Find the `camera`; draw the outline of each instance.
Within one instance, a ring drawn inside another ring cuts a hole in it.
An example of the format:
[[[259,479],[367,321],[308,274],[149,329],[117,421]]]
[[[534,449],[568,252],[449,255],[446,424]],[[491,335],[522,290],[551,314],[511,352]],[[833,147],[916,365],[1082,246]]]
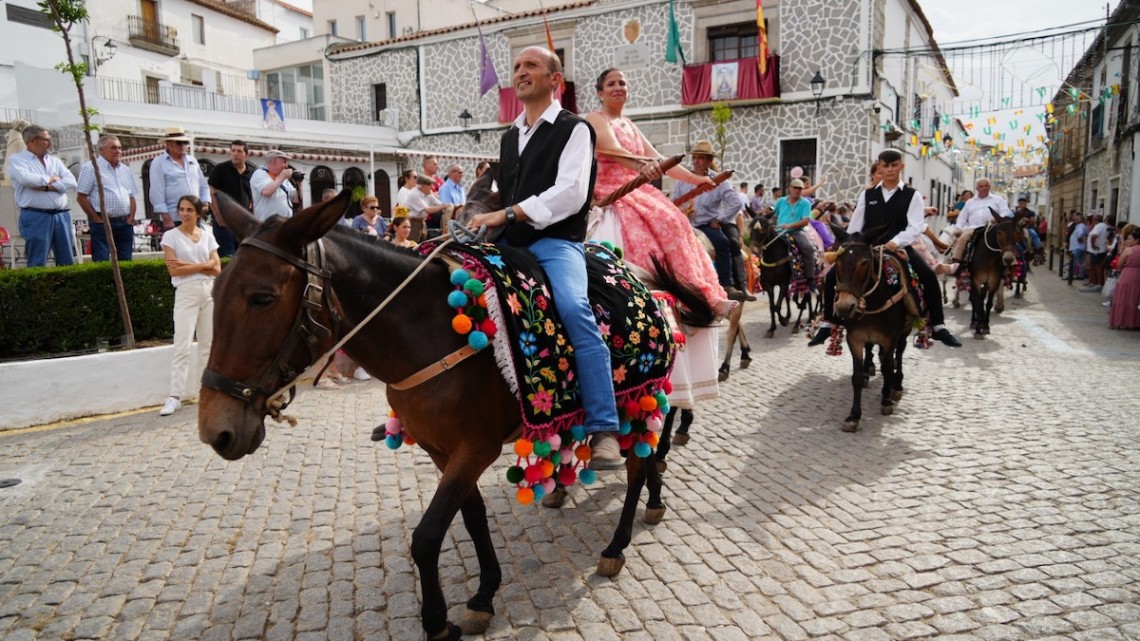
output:
[[[292,175],[292,180],[299,181],[303,181],[305,178],[305,173],[296,171]]]

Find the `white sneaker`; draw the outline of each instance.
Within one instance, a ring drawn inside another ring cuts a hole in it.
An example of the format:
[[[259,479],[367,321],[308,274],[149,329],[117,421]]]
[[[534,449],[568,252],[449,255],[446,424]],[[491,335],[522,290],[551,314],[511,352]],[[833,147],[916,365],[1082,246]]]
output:
[[[371,377],[363,368],[359,367],[354,371],[353,377],[357,380],[364,381],[371,380]]]
[[[182,404],[179,398],[169,397],[165,402],[162,408],[159,412],[160,416],[169,416],[181,408]]]
[[[316,384],[315,387],[319,389],[339,389],[339,386],[332,380],[326,377],[322,377]]]

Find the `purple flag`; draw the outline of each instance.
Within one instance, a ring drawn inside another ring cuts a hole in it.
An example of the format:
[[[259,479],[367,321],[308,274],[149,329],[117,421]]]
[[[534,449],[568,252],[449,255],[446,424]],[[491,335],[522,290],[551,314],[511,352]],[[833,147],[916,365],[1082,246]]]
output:
[[[497,87],[499,83],[499,79],[493,65],[491,58],[487,49],[481,29],[479,29],[480,69],[480,85],[481,97],[493,88]]]

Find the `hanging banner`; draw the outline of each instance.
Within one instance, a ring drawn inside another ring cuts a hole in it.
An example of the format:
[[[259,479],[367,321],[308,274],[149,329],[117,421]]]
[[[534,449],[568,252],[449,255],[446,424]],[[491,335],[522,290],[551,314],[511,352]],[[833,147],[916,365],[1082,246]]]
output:
[[[712,72],[710,82],[710,94],[713,100],[734,100],[737,96],[738,62],[725,62],[712,65]]]

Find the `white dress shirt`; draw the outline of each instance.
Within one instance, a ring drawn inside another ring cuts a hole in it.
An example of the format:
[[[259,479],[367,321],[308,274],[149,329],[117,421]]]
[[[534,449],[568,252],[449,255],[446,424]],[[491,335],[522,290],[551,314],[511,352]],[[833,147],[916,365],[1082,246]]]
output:
[[[15,200],[18,208],[31,208],[60,211],[69,209],[66,191],[76,188],[77,183],[75,178],[59,158],[45,154],[43,161],[31,151],[25,150],[11,156],[8,162],[9,177],[15,185]],[[54,174],[60,178],[48,187],[48,179]],[[47,186],[47,191],[42,189]]]
[[[592,161],[594,157],[589,126],[584,121],[576,124],[560,156],[557,175],[554,185],[541,193],[527,198],[513,205],[523,212],[531,225],[539,230],[569,217],[579,212],[589,197],[589,181]],[[529,126],[525,122],[526,110],[515,119],[514,126],[519,129],[518,152],[520,159],[539,123]],[[553,101],[538,119],[553,124],[562,108],[558,101]]]
[[[910,246],[922,235],[924,220],[923,202],[921,195],[915,190],[912,195],[907,211],[907,227],[886,242],[894,242],[897,247],[902,248]],[[847,228],[849,234],[859,233],[864,229],[867,202],[866,202],[868,191],[864,190],[860,195],[854,212]],[[900,190],[902,183],[891,189],[885,188],[882,183],[878,183],[886,203]]]
[[[1012,218],[1013,214],[1004,200],[992,194],[984,198],[975,196],[966,202],[956,221],[955,226],[961,230],[971,229],[984,226],[994,221],[989,208],[995,209],[1001,217]]]

